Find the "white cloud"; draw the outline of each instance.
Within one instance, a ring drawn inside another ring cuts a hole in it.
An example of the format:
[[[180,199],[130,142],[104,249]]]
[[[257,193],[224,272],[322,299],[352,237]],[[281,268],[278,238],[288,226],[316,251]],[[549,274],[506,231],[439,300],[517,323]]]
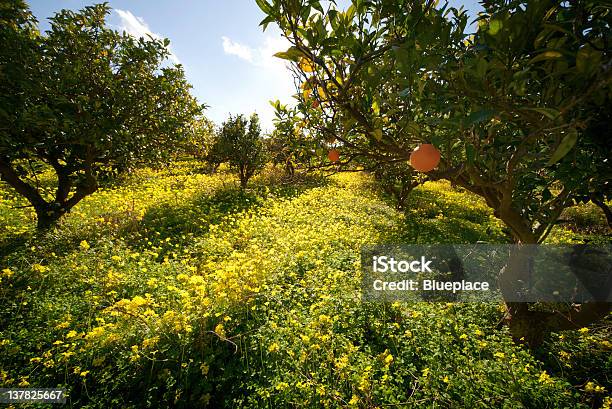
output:
[[[279,34],[278,36],[267,35],[259,45],[253,47],[233,40],[225,36],[221,37],[224,53],[238,57],[254,67],[257,73],[258,81],[254,84],[242,85],[243,89],[254,98],[252,107],[259,115],[264,129],[272,130],[272,120],[274,116],[273,108],[269,105],[269,101],[278,99],[284,103],[292,103],[292,96],[295,92],[293,77],[287,66],[286,61],[273,56],[277,52],[287,50],[291,44]]]
[[[156,33],[152,32],[142,17],[137,17],[128,10],[114,9],[114,10],[118,15],[120,19],[120,24],[119,29],[137,38],[150,36],[155,39],[162,39],[163,37]],[[169,48],[170,54],[168,58],[175,64],[180,64],[180,61],[176,55]]]
[[[280,51],[284,51],[291,45],[284,37],[277,37],[267,36],[264,40],[263,44],[255,48],[232,40],[226,36],[222,36],[223,47],[225,54],[234,55],[256,66],[280,71],[287,72],[285,62],[281,59],[274,57],[274,54]]]
[[[242,44],[233,41],[224,35],[222,38],[223,42],[223,49],[226,54],[238,56],[240,58],[247,61],[252,62],[253,58],[253,52],[251,48]]]

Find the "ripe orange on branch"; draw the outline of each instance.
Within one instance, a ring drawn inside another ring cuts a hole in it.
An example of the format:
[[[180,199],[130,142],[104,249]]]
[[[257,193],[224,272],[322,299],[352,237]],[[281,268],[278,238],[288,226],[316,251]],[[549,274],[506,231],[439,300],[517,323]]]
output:
[[[339,161],[340,155],[339,151],[335,149],[331,149],[328,154],[328,158],[331,162],[335,163]]]
[[[410,163],[413,168],[421,172],[428,172],[432,170],[437,167],[440,161],[440,152],[434,145],[430,144],[421,144],[411,153],[410,158]]]

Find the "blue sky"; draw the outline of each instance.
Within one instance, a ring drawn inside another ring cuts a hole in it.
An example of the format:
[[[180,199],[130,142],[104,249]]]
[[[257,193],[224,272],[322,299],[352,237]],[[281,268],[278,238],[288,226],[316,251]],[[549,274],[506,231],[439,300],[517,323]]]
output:
[[[267,101],[278,98],[283,102],[290,102],[294,89],[293,81],[282,60],[273,57],[274,53],[284,50],[289,46],[272,23],[264,33],[259,25],[264,16],[253,0],[158,0],[154,1],[140,0],[109,0],[109,4],[113,9],[108,19],[110,26],[138,36],[148,32],[171,40],[172,61],[179,62],[184,66],[188,80],[193,86],[193,93],[199,101],[209,105],[206,115],[219,125],[229,114],[258,112],[264,129],[272,129],[273,110]],[[47,19],[60,9],[79,9],[96,2],[79,0],[29,0],[29,5],[40,23],[41,29],[45,30],[49,27]],[[475,0],[463,1],[449,1],[455,7],[464,4],[473,16],[479,8]]]

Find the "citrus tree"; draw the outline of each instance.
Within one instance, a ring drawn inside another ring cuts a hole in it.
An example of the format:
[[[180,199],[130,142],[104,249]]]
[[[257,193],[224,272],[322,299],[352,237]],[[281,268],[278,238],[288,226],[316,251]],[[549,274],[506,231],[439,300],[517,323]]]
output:
[[[271,105],[275,108],[274,129],[267,141],[267,148],[270,153],[272,163],[277,164],[282,164],[285,168],[285,172],[287,176],[293,176],[297,166],[307,170],[322,164],[316,159],[320,159],[325,148],[314,134],[312,127],[305,126],[307,122],[305,119],[297,107],[291,108],[279,101],[272,101]],[[308,120],[308,123],[312,126],[312,122]]]
[[[241,187],[246,188],[249,180],[255,173],[263,168],[266,162],[266,153],[257,114],[252,114],[250,118],[248,119],[242,115],[231,116],[223,123],[219,132],[218,146],[215,150],[218,154],[220,158],[226,159],[229,163],[231,168],[235,169],[238,173]]]
[[[406,161],[414,148],[421,143],[434,143],[443,154],[438,170],[429,173],[429,178],[446,178],[480,196],[511,231],[516,243],[543,243],[564,209],[580,200],[595,198],[601,202],[610,197],[609,166],[610,138],[601,126],[608,121],[610,100],[609,10],[603,2],[487,1],[475,35],[464,35],[467,19],[464,12],[428,1],[354,0],[347,10],[337,10],[333,1],[324,8],[315,0],[256,0],[267,16],[261,23],[265,27],[275,21],[293,46],[276,56],[291,61],[300,85],[300,99],[325,112],[330,128],[344,150],[383,163]],[[508,320],[514,336],[537,343],[547,331],[579,327],[607,315],[610,305],[606,303],[577,304],[561,312],[536,311],[527,303],[508,303]],[[505,270],[505,274],[519,279],[529,272],[518,265]]]
[[[453,108],[444,124],[440,140],[454,147],[447,155],[449,165],[460,169],[451,177],[456,183],[485,198],[496,214],[511,230],[517,242],[531,244],[544,242],[564,209],[580,201],[593,200],[605,208],[605,200],[610,199],[612,177],[608,160],[612,145],[603,124],[608,122],[612,80],[609,40],[609,11],[598,1],[559,4],[545,1],[516,2],[485,3],[486,13],[481,17],[479,29],[461,60],[446,67],[443,75],[445,94]],[[547,331],[581,327],[605,316],[611,308],[609,303],[589,303],[554,312],[533,310],[527,303],[508,303],[508,318],[516,334],[538,342]],[[529,269],[519,265],[504,271],[508,276],[526,282],[529,278]],[[467,125],[465,117],[472,119]]]
[[[430,130],[421,126],[425,115],[431,120],[439,112],[427,107],[438,102],[425,89],[429,84],[426,78],[447,58],[457,53],[456,44],[461,42],[468,17],[458,12],[453,22],[444,18],[450,11],[435,9],[433,1],[425,3],[408,1],[356,1],[345,11],[337,10],[332,1],[325,11],[319,1],[277,0],[271,3],[259,0],[258,4],[269,16],[261,23],[265,26],[275,20],[293,46],[276,56],[294,62],[293,69],[300,85],[298,97],[304,110],[315,108],[322,112],[317,116],[324,121],[317,127],[322,138],[335,140],[341,145],[344,158],[363,157],[380,161],[407,160],[410,152],[421,141],[427,138]]]
[[[51,29],[43,35],[35,29],[36,22],[23,2],[2,2],[0,37],[0,86],[2,90],[0,98],[0,174],[3,180],[29,201],[37,215],[39,228],[47,228],[98,187],[98,177],[108,168],[141,162],[158,162],[166,159],[176,143],[188,134],[190,121],[203,109],[189,93],[190,87],[180,66],[166,66],[168,40],[135,38],[108,28],[104,21],[110,9],[105,4],[87,7],[78,12],[63,10],[51,18]],[[56,177],[56,192],[46,192],[37,182],[36,174],[45,166],[53,169]]]
[[[181,144],[181,148],[179,153],[183,153],[189,155],[195,159],[202,160],[206,160],[209,155],[211,150],[215,143],[216,138],[215,135],[214,123],[205,117],[202,116],[194,120],[191,125],[191,130],[188,135],[188,136]]]

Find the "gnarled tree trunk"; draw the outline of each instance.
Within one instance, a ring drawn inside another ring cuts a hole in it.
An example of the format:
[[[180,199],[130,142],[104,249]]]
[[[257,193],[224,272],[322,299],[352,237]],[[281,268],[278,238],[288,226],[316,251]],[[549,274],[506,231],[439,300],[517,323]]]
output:
[[[591,199],[592,202],[601,209],[604,214],[605,215],[608,226],[612,229],[612,212],[607,204],[602,200],[597,199],[596,197],[592,196]]]
[[[8,162],[0,158],[0,175],[2,179],[28,200],[36,212],[37,218],[37,229],[42,231],[53,227],[63,215],[67,213],[71,209],[86,196],[96,191],[98,187],[97,180],[94,175],[92,168],[89,165],[85,170],[85,178],[81,183],[76,186],[76,190],[73,195],[69,197],[71,191],[73,186],[73,182],[65,168],[53,161],[51,163],[57,173],[58,183],[55,198],[52,202],[47,202],[36,188],[21,179],[19,175]]]
[[[482,184],[482,186],[476,186],[460,175],[452,178],[456,183],[470,191],[484,198],[487,203],[494,211],[495,216],[502,220],[510,229],[518,250],[509,260],[499,277],[502,293],[506,292],[506,314],[504,321],[508,326],[515,342],[525,343],[531,347],[538,347],[549,333],[566,330],[578,329],[603,319],[612,309],[612,303],[604,302],[592,302],[570,305],[566,310],[544,311],[535,310],[535,303],[508,301],[516,299],[514,291],[517,285],[516,280],[522,280],[525,284],[529,283],[531,268],[523,257],[528,250],[527,245],[521,250],[521,245],[540,244],[547,236],[563,208],[563,202],[567,197],[567,191],[563,190],[558,196],[559,200],[547,224],[543,224],[534,230],[528,220],[524,219],[522,215],[512,207],[512,191],[511,186]],[[477,181],[480,175],[470,172],[469,166],[467,170]]]
[[[590,302],[570,305],[566,310],[544,311],[534,310],[534,302],[521,301],[519,295],[523,289],[528,289],[531,284],[531,255],[535,249],[533,245],[519,242],[511,253],[507,264],[500,274],[499,281],[501,290],[505,300],[519,300],[517,301],[506,301],[506,316],[504,320],[509,328],[514,340],[519,343],[525,343],[531,347],[538,347],[549,333],[567,330],[578,329],[603,319],[612,309],[612,303],[602,302]],[[528,241],[534,241],[529,237],[522,237]]]

